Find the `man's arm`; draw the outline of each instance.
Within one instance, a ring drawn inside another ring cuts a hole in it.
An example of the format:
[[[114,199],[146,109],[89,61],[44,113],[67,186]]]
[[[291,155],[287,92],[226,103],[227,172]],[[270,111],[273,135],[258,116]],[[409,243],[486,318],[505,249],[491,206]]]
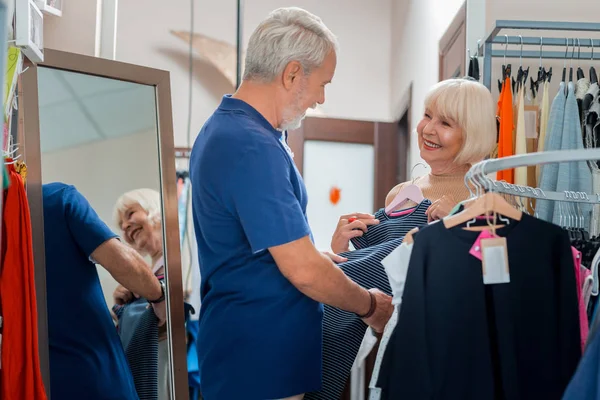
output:
[[[282,245],[268,248],[283,275],[301,292],[316,301],[327,304],[340,309],[362,315],[367,314],[371,308],[371,293],[351,280],[325,255],[317,251],[308,236]],[[376,304],[375,313],[364,321],[378,331],[382,331],[392,312],[391,298],[380,291],[370,291],[375,296]]]
[[[149,300],[155,300],[160,298],[162,294],[161,286],[158,280],[152,273],[144,259],[133,249],[120,242],[118,239],[114,238],[106,241],[96,248],[91,255],[92,259],[102,265],[113,277],[118,282],[132,292],[137,294]]]

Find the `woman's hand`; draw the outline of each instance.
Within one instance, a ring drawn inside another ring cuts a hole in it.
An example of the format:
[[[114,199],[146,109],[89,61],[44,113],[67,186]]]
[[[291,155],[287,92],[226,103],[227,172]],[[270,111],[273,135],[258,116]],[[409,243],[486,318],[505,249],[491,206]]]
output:
[[[368,226],[379,224],[379,220],[375,219],[374,215],[362,213],[355,213],[341,216],[331,241],[331,248],[335,254],[344,252],[349,250],[349,242],[351,238],[360,237],[368,231]]]
[[[348,261],[348,259],[344,257],[339,256],[339,255],[328,252],[323,252],[321,253],[331,259],[334,263],[342,263]]]
[[[426,212],[429,222],[436,220],[441,219],[449,215],[449,214],[456,205],[457,203],[452,197],[445,195],[439,199],[433,202],[429,207]]]
[[[113,297],[114,303],[118,305],[122,305],[126,304],[132,300],[134,296],[137,298],[140,296],[135,295],[130,291],[126,288],[119,284],[113,293]]]

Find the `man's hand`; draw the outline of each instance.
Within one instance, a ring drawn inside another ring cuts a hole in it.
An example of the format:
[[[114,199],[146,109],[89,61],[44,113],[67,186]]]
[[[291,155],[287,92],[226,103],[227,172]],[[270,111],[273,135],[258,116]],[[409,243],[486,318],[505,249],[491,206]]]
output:
[[[123,305],[128,303],[133,299],[134,295],[133,293],[123,286],[122,285],[118,285],[113,294],[113,299],[115,304],[119,305]],[[136,298],[140,296],[135,296]]]
[[[368,291],[375,295],[376,305],[374,314],[370,317],[362,320],[374,330],[379,333],[383,332],[384,329],[393,312],[394,308],[392,304],[392,298],[381,291],[377,289],[371,289]]]
[[[158,319],[158,327],[163,326],[166,322],[166,301],[162,301],[159,303],[151,303],[151,304],[153,308],[154,312]]]
[[[433,202],[426,212],[427,217],[428,215],[428,222],[441,219],[449,215],[449,214],[456,205],[457,203],[452,197],[445,195],[439,199]]]
[[[380,222],[373,215],[362,213],[355,213],[341,216],[331,241],[331,249],[336,253],[341,253],[349,250],[349,242],[351,238],[360,237],[368,231],[368,226],[372,225],[376,225]]]

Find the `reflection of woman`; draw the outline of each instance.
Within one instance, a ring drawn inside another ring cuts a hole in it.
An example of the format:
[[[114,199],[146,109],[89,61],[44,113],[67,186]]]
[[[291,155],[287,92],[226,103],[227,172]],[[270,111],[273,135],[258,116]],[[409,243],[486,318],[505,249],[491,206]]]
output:
[[[157,191],[150,189],[137,189],[124,194],[117,200],[114,211],[114,219],[121,232],[123,239],[132,247],[143,256],[151,258],[151,270],[160,279],[164,279],[163,237],[162,230],[161,205],[160,196]],[[169,372],[166,324],[158,329],[158,399],[169,399]],[[129,304],[137,301],[128,289],[120,286],[115,290],[113,297],[118,306]]]
[[[425,198],[429,199],[432,203],[427,212],[430,221],[446,217],[457,203],[468,198],[469,192],[464,182],[464,176],[472,164],[481,160],[490,153],[496,141],[496,125],[494,103],[490,92],[481,83],[466,79],[449,79],[436,84],[430,91],[425,100],[424,115],[417,127],[418,141],[421,158],[432,168],[430,173],[411,182],[401,183],[391,190],[386,199],[386,206],[390,204],[404,185],[413,183],[420,188]],[[336,253],[347,251],[349,247],[349,240],[354,237],[362,236],[368,226],[378,223],[371,214],[354,214],[341,217],[331,242],[332,250]],[[348,221],[353,216],[359,218],[352,222]]]

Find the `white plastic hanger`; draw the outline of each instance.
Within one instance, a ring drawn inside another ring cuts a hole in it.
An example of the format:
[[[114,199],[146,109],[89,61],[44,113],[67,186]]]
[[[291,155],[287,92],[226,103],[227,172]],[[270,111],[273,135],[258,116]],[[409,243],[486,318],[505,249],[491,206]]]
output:
[[[414,178],[411,184],[405,186],[401,189],[390,203],[385,209],[386,214],[390,215],[392,212],[396,211],[404,204],[409,200],[414,202],[418,204],[424,200],[424,196],[420,188],[414,184]],[[425,167],[425,164],[421,163],[416,163],[411,170],[411,177],[415,168],[420,165]]]

